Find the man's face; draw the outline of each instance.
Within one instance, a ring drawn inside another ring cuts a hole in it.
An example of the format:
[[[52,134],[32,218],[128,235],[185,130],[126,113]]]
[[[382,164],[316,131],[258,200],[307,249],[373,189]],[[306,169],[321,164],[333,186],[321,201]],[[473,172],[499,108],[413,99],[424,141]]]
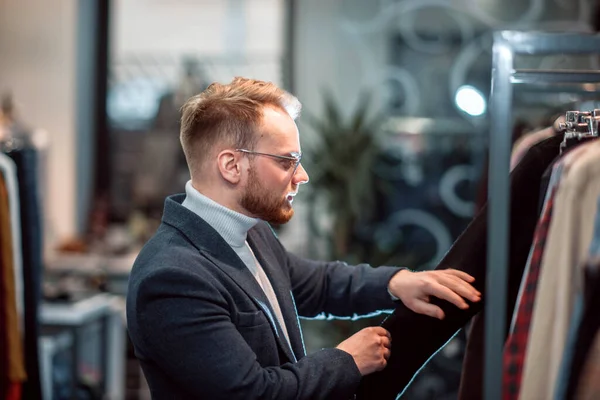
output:
[[[241,206],[252,215],[270,223],[281,224],[288,222],[294,214],[292,204],[294,197],[297,193],[299,185],[308,182],[308,176],[301,163],[294,172],[294,163],[288,160],[252,154],[249,158],[249,164],[246,181],[240,202]],[[266,107],[263,111],[263,120],[258,132],[259,138],[254,151],[264,153],[289,157],[291,153],[300,153],[299,135],[295,122],[287,113],[276,108]]]

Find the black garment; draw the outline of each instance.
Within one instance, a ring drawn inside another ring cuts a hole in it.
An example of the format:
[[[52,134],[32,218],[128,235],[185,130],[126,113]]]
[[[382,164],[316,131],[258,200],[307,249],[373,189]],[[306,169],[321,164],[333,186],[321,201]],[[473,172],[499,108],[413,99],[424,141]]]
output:
[[[544,172],[542,178],[540,189],[540,194],[538,208],[538,217],[541,216],[542,211],[546,193],[550,182],[553,168],[554,164],[567,153],[581,144],[588,141],[596,140],[598,137],[588,137],[590,138],[574,139],[567,139],[566,146],[563,150],[562,154],[558,155],[555,159],[547,168]]]
[[[576,346],[572,361],[568,382],[566,400],[574,399],[578,386],[580,376],[586,363],[590,347],[593,345],[596,335],[600,328],[600,265],[586,267],[585,272],[584,299],[584,311],[577,333]]]
[[[446,316],[442,321],[412,312],[401,303],[382,325],[393,335],[392,353],[387,366],[383,371],[365,377],[362,381],[357,394],[358,399],[396,399],[423,365],[440,349],[474,316],[479,313],[474,320],[463,367],[460,399],[483,399],[483,332],[484,318],[482,310],[484,306],[485,294],[487,243],[487,203],[457,240],[436,269],[454,268],[465,271],[476,279],[474,285],[483,295],[482,302],[470,305],[470,309],[462,310],[448,302],[433,298],[432,302],[442,308]],[[508,285],[507,310],[513,310],[520,282],[532,242],[537,219],[538,197],[542,174],[558,153],[562,137],[552,137],[533,146],[511,174],[509,281]],[[511,316],[508,312],[506,317],[508,329]]]
[[[485,158],[482,169],[482,173],[478,183],[477,191],[475,197],[475,213],[477,214],[487,202],[488,195],[489,175],[489,166],[490,158],[488,149],[485,154]],[[525,132],[531,129],[524,121],[515,122],[511,137],[511,148],[514,148],[515,143],[526,134]]]
[[[22,399],[42,399],[38,352],[38,344],[39,330],[38,313],[41,294],[42,252],[42,225],[38,193],[37,170],[38,166],[36,149],[31,148],[25,148],[6,153],[16,163],[19,195],[20,201],[20,212],[23,271],[24,303],[24,343],[25,361],[27,380],[23,386]]]

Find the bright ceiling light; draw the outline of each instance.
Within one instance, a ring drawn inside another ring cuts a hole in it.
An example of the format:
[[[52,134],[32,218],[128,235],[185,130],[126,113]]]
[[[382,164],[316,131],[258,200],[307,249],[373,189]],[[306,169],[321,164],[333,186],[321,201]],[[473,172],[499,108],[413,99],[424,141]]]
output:
[[[455,97],[455,102],[459,109],[463,111],[472,116],[480,116],[484,114],[487,108],[486,101],[481,92],[475,88],[469,85],[465,85],[458,88]]]

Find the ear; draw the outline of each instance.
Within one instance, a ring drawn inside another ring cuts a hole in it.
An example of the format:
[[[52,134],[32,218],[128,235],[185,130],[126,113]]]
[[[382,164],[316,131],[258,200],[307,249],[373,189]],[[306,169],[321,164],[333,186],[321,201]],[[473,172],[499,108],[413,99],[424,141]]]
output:
[[[242,170],[241,159],[240,154],[234,151],[230,150],[222,150],[217,156],[217,165],[220,173],[223,178],[228,182],[232,184],[238,184],[241,179]]]

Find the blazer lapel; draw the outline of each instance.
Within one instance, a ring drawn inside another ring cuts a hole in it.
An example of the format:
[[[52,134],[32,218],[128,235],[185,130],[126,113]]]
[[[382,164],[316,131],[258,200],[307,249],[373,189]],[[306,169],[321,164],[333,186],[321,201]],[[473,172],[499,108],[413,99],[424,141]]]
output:
[[[186,195],[175,195],[167,199],[163,216],[163,221],[181,231],[201,253],[232,279],[253,301],[266,315],[281,349],[291,361],[296,361],[295,355],[288,344],[281,327],[267,298],[259,284],[243,262],[221,236],[207,223],[195,214],[181,205]],[[277,290],[277,285],[272,283],[274,279],[270,278],[281,307],[288,330],[296,331],[292,328],[297,322],[292,325],[286,316],[290,314],[287,303],[285,307],[281,302],[281,296]],[[265,273],[269,274],[261,260],[259,260],[265,269]],[[293,342],[292,335],[289,331],[290,341]]]
[[[248,241],[256,257],[263,268],[274,290],[276,296],[278,300],[288,333],[293,351],[297,359],[304,357],[305,351],[300,324],[293,296],[290,290],[289,280],[271,252],[260,251],[261,246],[257,246],[257,239],[250,230],[248,237]],[[265,248],[268,244],[264,243]]]
[[[288,344],[284,334],[270,303],[267,298],[262,289],[254,277],[232,249],[227,246],[237,259],[237,263],[226,263],[219,260],[213,254],[207,253],[203,254],[218,267],[235,281],[238,286],[248,294],[259,308],[265,313],[275,334],[275,336],[281,348],[291,361],[297,361],[294,353]],[[286,317],[287,312],[283,310],[281,303],[280,296],[274,286],[284,317],[285,322],[288,327],[290,323]],[[291,334],[288,332],[291,341]]]

